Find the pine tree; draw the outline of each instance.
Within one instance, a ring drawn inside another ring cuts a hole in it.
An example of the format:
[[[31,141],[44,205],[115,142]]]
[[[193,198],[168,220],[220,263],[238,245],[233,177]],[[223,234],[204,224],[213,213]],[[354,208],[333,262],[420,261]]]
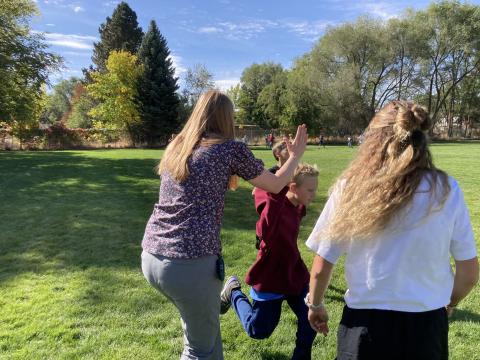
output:
[[[107,17],[105,23],[101,24],[99,29],[100,37],[100,42],[94,44],[92,60],[99,71],[104,72],[106,68],[105,64],[111,51],[115,50],[120,51],[127,51],[135,55],[142,40],[143,33],[142,29],[138,26],[137,17],[136,13],[132,10],[126,2],[121,2],[114,10],[111,18]]]
[[[150,146],[163,141],[169,138],[171,134],[177,130],[179,124],[178,115],[179,98],[176,92],[178,90],[177,79],[174,75],[175,70],[173,66],[166,40],[161,34],[154,20],[152,20],[148,30],[143,39],[138,54],[139,59],[143,66],[143,71],[139,83],[139,96],[138,101],[140,105],[140,114],[142,122],[142,130],[144,139]]]

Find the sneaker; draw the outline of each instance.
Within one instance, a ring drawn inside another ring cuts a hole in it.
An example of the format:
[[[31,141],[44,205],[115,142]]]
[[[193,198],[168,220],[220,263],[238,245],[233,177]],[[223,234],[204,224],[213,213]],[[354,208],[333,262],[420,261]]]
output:
[[[220,314],[224,314],[227,312],[231,305],[231,295],[233,290],[240,289],[241,287],[241,283],[237,276],[234,275],[229,277],[226,281],[224,286],[220,294],[221,302]]]

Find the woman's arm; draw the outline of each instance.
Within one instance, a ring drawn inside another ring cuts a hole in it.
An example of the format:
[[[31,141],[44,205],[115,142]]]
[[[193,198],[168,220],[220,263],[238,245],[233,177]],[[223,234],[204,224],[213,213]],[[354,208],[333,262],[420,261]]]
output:
[[[464,299],[477,283],[479,279],[479,267],[478,258],[477,257],[468,260],[460,261],[455,261],[455,272],[454,283],[449,305],[447,305],[447,310],[449,317],[453,312],[453,310],[462,299]]]
[[[317,254],[314,259],[310,274],[310,282],[309,287],[310,291],[308,301],[312,306],[318,308],[315,310],[309,309],[308,317],[310,324],[314,330],[321,333],[326,336],[328,333],[328,315],[323,303],[324,296],[329,284],[334,265]]]
[[[297,127],[297,132],[293,142],[285,138],[285,140],[289,154],[289,158],[283,166],[274,175],[265,169],[261,175],[249,181],[253,186],[258,187],[268,192],[277,194],[279,192],[291,181],[295,170],[305,150],[307,142],[307,130],[305,124]]]

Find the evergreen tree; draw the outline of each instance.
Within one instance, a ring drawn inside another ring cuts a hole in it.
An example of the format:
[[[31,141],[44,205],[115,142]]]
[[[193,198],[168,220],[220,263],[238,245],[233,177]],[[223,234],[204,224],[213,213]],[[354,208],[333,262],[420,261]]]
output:
[[[92,59],[93,63],[97,66],[97,70],[103,72],[107,69],[105,64],[112,50],[123,51],[127,51],[135,55],[142,40],[143,33],[142,29],[138,26],[137,17],[136,13],[132,10],[126,2],[121,2],[115,9],[111,18],[107,17],[105,23],[101,24],[99,29],[100,37],[100,42],[94,44],[94,49]]]
[[[140,114],[142,122],[142,130],[144,139],[150,146],[160,141],[168,139],[171,134],[177,130],[179,123],[178,109],[179,105],[179,99],[176,91],[178,90],[177,79],[174,75],[175,70],[173,66],[166,40],[161,34],[155,22],[152,19],[148,31],[144,37],[138,53],[139,59],[143,66],[143,72],[140,78],[139,85],[139,94],[138,101],[140,105]]]

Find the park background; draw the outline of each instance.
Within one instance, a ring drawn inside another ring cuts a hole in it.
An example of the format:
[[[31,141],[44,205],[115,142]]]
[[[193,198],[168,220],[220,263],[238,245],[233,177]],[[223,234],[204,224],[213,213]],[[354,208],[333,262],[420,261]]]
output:
[[[66,59],[51,50],[52,33],[35,31],[33,24],[45,5],[70,6],[67,1],[0,0],[0,79],[0,150],[0,215],[0,359],[71,359],[178,358],[182,344],[180,323],[175,309],[146,283],[140,271],[140,243],[145,224],[158,195],[159,180],[153,171],[169,138],[181,128],[202,91],[220,87],[208,64],[196,63],[178,74],[167,40],[153,20],[144,31],[139,27],[135,9],[125,2],[114,2],[111,13],[99,25],[99,33],[91,50],[91,63],[73,77],[62,77],[69,73]],[[303,245],[328,196],[328,189],[355,154],[356,148],[347,148],[345,138],[360,136],[372,115],[388,101],[399,98],[413,99],[428,108],[434,121],[432,151],[437,165],[456,178],[464,191],[477,239],[479,234],[480,186],[479,130],[480,108],[479,45],[480,7],[473,3],[447,1],[431,3],[420,9],[402,8],[383,17],[365,16],[323,27],[313,34],[302,28],[305,35],[315,36],[308,51],[296,53],[288,67],[274,60],[251,63],[242,70],[238,83],[224,89],[236,104],[237,137],[254,128],[256,136],[249,135],[251,145],[262,141],[265,134],[273,130],[277,135],[293,132],[297,124],[307,123],[312,144],[323,134],[327,140],[327,147],[308,146],[304,161],[317,164],[321,174],[317,196],[302,227],[298,242],[306,264],[310,264],[314,255]],[[256,255],[254,245],[255,213],[249,184],[242,182],[238,191],[228,193],[222,235],[228,273],[243,277]],[[294,344],[295,317],[286,309],[279,327],[270,339],[260,342],[247,338],[232,311],[221,319],[226,359],[288,359]],[[459,308],[450,323],[450,353],[452,359],[480,359],[480,292],[477,287]],[[331,317],[331,335],[315,340],[314,358],[333,359],[335,352],[335,331],[342,307],[345,285],[341,261],[326,296]],[[262,146],[252,146],[253,152],[269,166],[274,163],[271,151]],[[237,36],[247,28],[236,28]],[[203,29],[207,35],[216,31]]]

